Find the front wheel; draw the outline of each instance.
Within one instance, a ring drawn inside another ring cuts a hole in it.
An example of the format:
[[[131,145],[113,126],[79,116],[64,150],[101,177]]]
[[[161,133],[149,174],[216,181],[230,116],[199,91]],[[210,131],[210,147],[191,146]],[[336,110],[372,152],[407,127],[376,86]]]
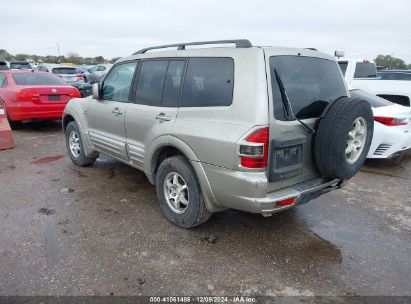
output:
[[[65,133],[66,141],[66,147],[69,155],[74,164],[81,166],[86,166],[90,165],[94,163],[97,157],[86,157],[84,150],[83,143],[78,125],[74,120],[67,125]]]
[[[156,177],[156,190],[162,212],[168,220],[177,225],[184,228],[190,228],[201,224],[208,220],[212,213],[207,210],[199,183],[193,169],[183,156],[176,156],[165,159],[159,166]]]

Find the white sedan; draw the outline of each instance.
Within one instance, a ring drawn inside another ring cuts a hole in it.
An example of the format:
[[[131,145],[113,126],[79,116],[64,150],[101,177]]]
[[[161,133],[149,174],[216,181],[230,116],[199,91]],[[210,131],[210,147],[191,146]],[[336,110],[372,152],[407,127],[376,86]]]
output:
[[[353,98],[359,98],[368,101],[373,109],[374,117],[374,134],[367,158],[391,158],[399,155],[403,152],[411,148],[411,108],[399,105],[374,95],[372,95],[361,90],[354,89],[350,91]]]

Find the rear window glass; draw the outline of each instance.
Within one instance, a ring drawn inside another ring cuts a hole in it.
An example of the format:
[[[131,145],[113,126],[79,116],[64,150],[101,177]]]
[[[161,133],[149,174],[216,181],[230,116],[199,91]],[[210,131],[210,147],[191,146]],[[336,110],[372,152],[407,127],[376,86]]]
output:
[[[354,76],[354,78],[375,78],[377,73],[376,66],[374,63],[369,63],[357,62],[356,65]]]
[[[50,74],[42,73],[23,73],[21,74],[13,74],[12,76],[14,80],[17,85],[68,85],[58,77],[54,75]]]
[[[381,72],[383,73],[378,73],[378,76],[383,80],[411,80],[411,73],[392,72]]]
[[[10,65],[10,69],[32,69],[31,65],[29,63],[25,62],[11,62]]]
[[[234,75],[234,61],[230,58],[190,58],[187,69],[182,95],[181,106],[190,107],[223,106],[231,105],[233,93]]]
[[[394,103],[382,98],[365,92],[360,90],[353,90],[350,92],[352,98],[359,98],[364,100],[368,102],[371,106],[375,108],[380,107],[393,105]]]
[[[274,108],[274,115],[277,120],[294,120],[287,111],[275,72],[279,75],[291,105],[294,114],[297,118],[302,119],[319,117],[323,110],[329,102],[339,97],[347,95],[346,90],[338,65],[333,61],[325,59],[299,56],[274,56],[270,58],[270,66],[271,80]]]
[[[65,67],[61,68],[60,67],[58,68],[53,68],[52,71],[53,73],[58,74],[76,74],[78,73],[76,69],[74,68],[63,68]]]
[[[338,62],[339,65],[343,75],[345,76],[346,71],[348,64],[348,62]]]

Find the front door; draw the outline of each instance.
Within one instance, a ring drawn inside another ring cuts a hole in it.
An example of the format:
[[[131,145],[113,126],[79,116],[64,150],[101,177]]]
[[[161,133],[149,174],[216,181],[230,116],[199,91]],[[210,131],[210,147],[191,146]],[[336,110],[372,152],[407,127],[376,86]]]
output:
[[[142,61],[136,86],[134,101],[128,105],[125,121],[125,126],[127,134],[127,142],[130,160],[134,166],[143,169],[144,159],[150,145],[155,138],[169,134],[177,116],[178,105],[182,78],[186,61],[183,59],[157,59]]]
[[[109,73],[102,84],[102,100],[92,100],[87,112],[89,127],[89,136],[91,141],[95,148],[116,158],[123,160],[128,160],[127,152],[125,147],[126,139],[126,135],[124,123],[125,113],[130,98],[130,94],[133,77],[137,61],[120,63],[114,67]]]

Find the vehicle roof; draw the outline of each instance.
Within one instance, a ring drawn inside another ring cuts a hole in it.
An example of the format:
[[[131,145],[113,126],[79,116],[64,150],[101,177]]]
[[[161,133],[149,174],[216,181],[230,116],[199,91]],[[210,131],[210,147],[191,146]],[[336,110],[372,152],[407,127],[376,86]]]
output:
[[[26,70],[15,70],[11,69],[9,70],[4,70],[0,71],[1,73],[14,74],[45,74],[50,74],[47,72],[38,71]]]
[[[203,56],[210,57],[225,57],[234,56],[243,53],[264,51],[278,55],[283,55],[300,54],[304,56],[323,58],[335,61],[333,56],[312,49],[304,48],[277,47],[267,46],[254,46],[252,47],[243,48],[227,47],[215,47],[193,48],[182,50],[155,50],[120,58],[117,62],[143,58],[170,57],[176,57],[195,56],[199,57]]]

